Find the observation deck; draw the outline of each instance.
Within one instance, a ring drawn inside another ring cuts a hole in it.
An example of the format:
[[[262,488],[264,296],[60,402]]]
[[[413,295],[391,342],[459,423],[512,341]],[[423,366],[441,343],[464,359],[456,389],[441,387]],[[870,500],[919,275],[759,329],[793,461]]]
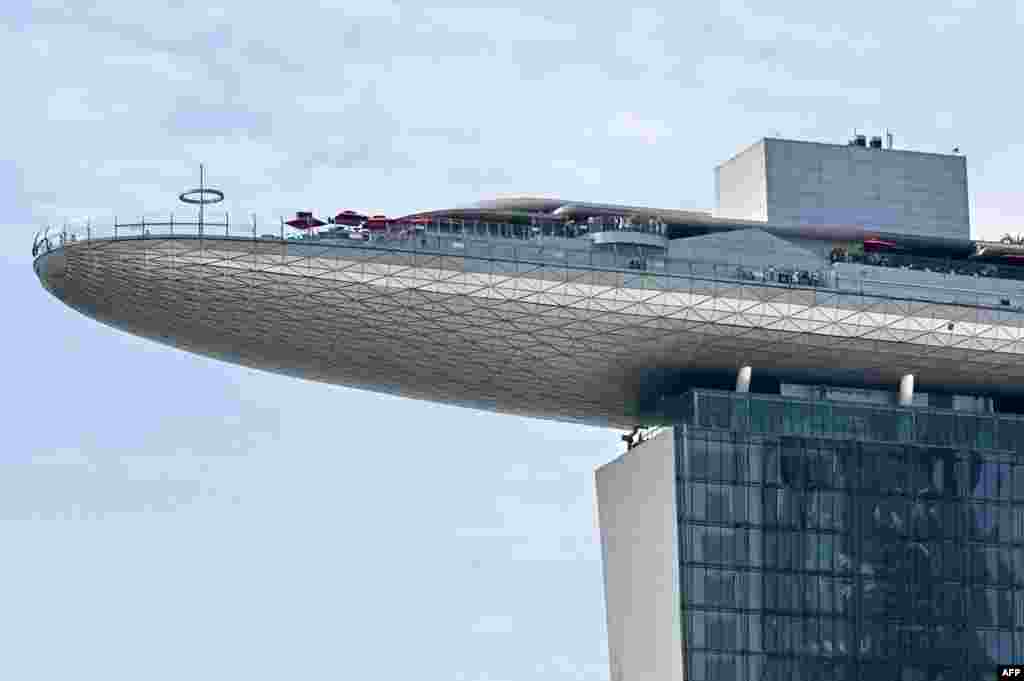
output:
[[[615,427],[664,423],[660,398],[686,390],[698,376],[726,375],[752,365],[757,376],[802,383],[823,383],[895,390],[902,374],[913,373],[921,390],[1012,397],[1024,392],[1024,290],[1011,280],[1000,290],[901,282],[898,269],[872,269],[871,277],[824,262],[820,268],[764,268],[668,257],[657,232],[632,241],[600,238],[514,223],[437,217],[358,241],[337,229],[310,236],[283,226],[269,230],[224,222],[157,221],[45,230],[33,241],[34,268],[43,285],[65,304],[107,325],[189,351],[246,366],[317,381],[507,413]]]

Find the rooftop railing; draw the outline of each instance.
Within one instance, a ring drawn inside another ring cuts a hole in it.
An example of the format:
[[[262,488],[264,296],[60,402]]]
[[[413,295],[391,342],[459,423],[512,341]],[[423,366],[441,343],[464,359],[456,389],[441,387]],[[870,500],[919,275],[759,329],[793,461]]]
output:
[[[672,258],[633,246],[616,244],[608,248],[594,248],[585,231],[558,231],[553,225],[503,224],[441,218],[413,223],[392,222],[383,230],[354,232],[330,224],[319,231],[294,229],[283,222],[263,227],[254,221],[247,224],[231,223],[228,214],[221,220],[140,219],[136,222],[82,223],[48,227],[36,233],[32,249],[34,257],[70,243],[153,238],[209,238],[282,242],[286,244],[358,247],[371,250],[428,252],[495,260],[558,265],[563,267],[622,271],[631,275],[625,285],[647,288],[684,288],[682,280],[828,291],[880,298],[971,306],[1013,311],[1024,310],[1024,286],[1014,293],[880,279],[838,273],[831,265],[816,270],[800,267],[724,264]]]
[[[668,236],[668,225],[662,220],[655,218],[642,218],[606,216],[601,216],[588,219],[580,224],[586,226],[586,230],[591,233],[614,231],[624,231],[639,232],[661,236]]]
[[[1024,267],[960,258],[942,258],[895,252],[893,253],[872,253],[848,254],[843,257],[832,257],[832,262],[842,262],[929,273],[973,277],[997,278],[1011,280],[1024,281]]]

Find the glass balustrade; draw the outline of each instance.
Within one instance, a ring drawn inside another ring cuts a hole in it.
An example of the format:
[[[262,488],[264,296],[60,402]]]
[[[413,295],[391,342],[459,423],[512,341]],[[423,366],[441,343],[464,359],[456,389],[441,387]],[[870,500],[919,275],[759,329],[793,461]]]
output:
[[[163,218],[74,223],[48,227],[36,233],[32,249],[34,256],[68,245],[103,240],[200,237],[353,247],[375,251],[437,252],[477,258],[553,264],[565,267],[621,270],[633,274],[626,286],[659,289],[690,288],[691,284],[681,285],[679,280],[717,282],[773,287],[849,292],[860,296],[998,308],[1009,313],[1021,310],[1024,292],[1015,299],[1004,291],[990,291],[877,279],[864,279],[824,266],[820,269],[702,262],[649,254],[593,248],[586,229],[572,223],[500,223],[442,218],[389,223],[385,229],[353,231],[334,226],[305,231],[284,224],[232,223],[226,214],[223,219],[183,220],[170,216]],[[596,229],[610,228],[613,222],[601,222]]]

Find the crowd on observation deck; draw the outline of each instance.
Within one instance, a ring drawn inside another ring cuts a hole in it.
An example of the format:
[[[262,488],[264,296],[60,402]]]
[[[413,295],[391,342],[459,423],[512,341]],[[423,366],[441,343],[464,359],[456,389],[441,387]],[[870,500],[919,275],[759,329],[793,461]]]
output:
[[[929,257],[903,253],[884,254],[871,252],[865,253],[852,253],[840,248],[836,248],[831,251],[830,259],[832,263],[852,263],[914,271],[952,275],[983,277],[993,277],[1018,280],[1024,280],[1024,268],[1017,266],[978,262],[961,259]]]
[[[825,282],[821,273],[817,271],[790,267],[780,267],[770,266],[764,269],[744,267],[737,267],[737,278],[744,280],[804,286],[822,286]]]
[[[577,222],[570,221],[567,225],[571,228],[579,228],[585,226],[587,232],[614,231],[633,231],[666,236],[668,228],[664,220],[654,217],[647,218],[614,216],[591,217]]]

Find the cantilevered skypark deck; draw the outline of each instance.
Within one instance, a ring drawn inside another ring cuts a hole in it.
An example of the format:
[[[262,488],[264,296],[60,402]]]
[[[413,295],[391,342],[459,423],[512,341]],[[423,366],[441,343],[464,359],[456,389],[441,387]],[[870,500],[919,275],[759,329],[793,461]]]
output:
[[[152,223],[45,233],[37,238],[35,268],[43,285],[66,304],[108,325],[197,353],[252,367],[329,383],[517,414],[620,427],[660,421],[660,397],[686,389],[691,376],[734,373],[740,366],[753,366],[757,375],[785,380],[895,389],[902,374],[914,373],[921,389],[985,395],[1016,395],[1024,383],[1024,313],[992,294],[969,288],[917,286],[896,280],[846,280],[825,266],[815,279],[793,277],[788,284],[749,279],[741,267],[595,249],[591,240],[548,237],[521,230],[522,238],[482,236],[439,222],[365,242],[341,238],[340,232],[303,240],[225,224]]]

